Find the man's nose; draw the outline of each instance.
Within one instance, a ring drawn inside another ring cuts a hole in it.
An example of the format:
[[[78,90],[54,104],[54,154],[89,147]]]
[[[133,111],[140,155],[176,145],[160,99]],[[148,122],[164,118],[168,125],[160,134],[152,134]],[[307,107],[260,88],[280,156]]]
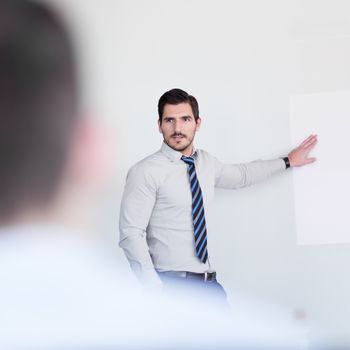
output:
[[[180,133],[181,129],[181,121],[177,120],[174,122],[174,130],[176,133]]]

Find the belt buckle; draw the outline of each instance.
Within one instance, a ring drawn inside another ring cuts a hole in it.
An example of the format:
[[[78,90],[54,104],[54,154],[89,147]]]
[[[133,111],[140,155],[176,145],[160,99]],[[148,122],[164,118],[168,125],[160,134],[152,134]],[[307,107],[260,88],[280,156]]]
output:
[[[204,272],[204,281],[207,282],[213,282],[215,277],[215,272]]]

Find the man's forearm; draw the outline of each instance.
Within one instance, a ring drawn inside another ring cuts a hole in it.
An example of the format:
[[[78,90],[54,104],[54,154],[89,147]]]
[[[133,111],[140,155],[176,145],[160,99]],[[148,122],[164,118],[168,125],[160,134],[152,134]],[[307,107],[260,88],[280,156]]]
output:
[[[135,274],[142,283],[147,286],[152,286],[156,287],[161,285],[161,281],[157,273],[154,268],[153,262],[149,253],[149,248],[146,241],[144,232],[135,232],[139,230],[134,229],[132,233],[130,230],[127,234],[123,233],[119,245],[123,249],[126,256],[129,261],[131,267]]]

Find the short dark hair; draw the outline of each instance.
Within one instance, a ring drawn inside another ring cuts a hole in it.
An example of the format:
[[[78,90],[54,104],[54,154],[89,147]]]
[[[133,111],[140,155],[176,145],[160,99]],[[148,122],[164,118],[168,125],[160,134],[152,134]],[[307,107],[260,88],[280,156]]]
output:
[[[70,135],[77,113],[78,98],[77,94],[74,62],[70,41],[61,22],[46,5],[24,0],[1,0],[0,5],[0,219],[8,218],[24,207],[48,202],[55,192],[62,174],[69,144]]]
[[[195,97],[182,90],[178,88],[174,88],[164,93],[160,98],[158,104],[158,109],[159,121],[161,124],[165,105],[167,104],[176,105],[182,103],[189,103],[192,109],[193,114],[195,119],[195,121],[197,121],[199,117],[199,108],[198,103]]]

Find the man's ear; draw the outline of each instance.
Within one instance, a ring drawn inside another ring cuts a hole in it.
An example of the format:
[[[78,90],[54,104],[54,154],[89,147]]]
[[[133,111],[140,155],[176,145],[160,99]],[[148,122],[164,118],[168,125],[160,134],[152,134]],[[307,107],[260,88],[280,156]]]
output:
[[[159,119],[158,120],[158,124],[159,132],[162,133],[161,127],[161,123]]]
[[[199,131],[201,124],[201,119],[199,116],[196,122],[196,131]]]

